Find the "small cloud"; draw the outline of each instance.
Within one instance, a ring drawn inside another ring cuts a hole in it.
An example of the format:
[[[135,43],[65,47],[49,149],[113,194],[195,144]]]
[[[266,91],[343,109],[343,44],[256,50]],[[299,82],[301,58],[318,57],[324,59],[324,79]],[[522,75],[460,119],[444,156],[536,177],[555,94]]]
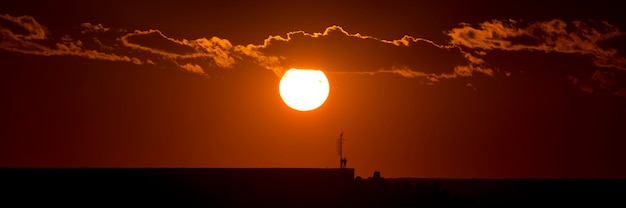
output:
[[[587,93],[593,93],[594,91],[595,90],[587,85],[583,85],[579,87],[580,90]]]
[[[472,89],[472,91],[477,91],[477,88],[471,83],[467,83],[466,86]]]
[[[380,70],[373,73],[388,73],[397,74],[401,76],[409,78],[424,77],[437,77],[431,74],[428,74],[421,72],[414,71],[409,68],[405,66],[401,66],[399,67],[393,67],[389,69],[380,69]]]
[[[80,27],[84,29],[80,32],[83,34],[88,33],[102,33],[107,32],[111,30],[110,28],[105,27],[101,24],[82,23]]]
[[[218,67],[227,68],[233,67],[235,63],[235,59],[231,55],[231,51],[233,47],[229,40],[223,39],[217,37],[213,37],[209,39],[203,38],[197,39],[193,41],[182,41],[190,46],[195,48],[199,51],[203,53],[208,55],[208,57],[212,58],[214,62]]]
[[[590,80],[589,81],[594,84],[600,89],[609,91],[615,88],[619,85],[615,80],[615,76],[616,76],[614,72],[610,72],[606,71],[596,70],[592,75]]]
[[[626,97],[626,89],[622,89],[624,90],[621,90],[613,92],[613,95],[621,97]]]
[[[616,96],[623,96],[626,91],[626,86],[620,80],[620,74],[622,75],[626,74],[625,72],[621,71],[613,71],[595,70],[587,79],[576,77],[572,75],[566,76],[570,83],[571,84],[577,87],[584,92],[591,93],[595,93],[595,92],[607,94],[612,94]]]
[[[287,68],[280,65],[283,58],[278,56],[268,55],[258,50],[263,47],[264,49],[265,45],[261,46],[250,44],[245,46],[240,45],[234,46],[234,52],[239,53],[245,56],[252,58],[253,62],[264,68],[268,69],[274,72],[279,77],[283,75]]]
[[[183,69],[190,72],[195,73],[201,74],[205,74],[203,68],[196,64],[186,63],[188,64],[181,65],[179,66]]]
[[[180,57],[184,56],[188,54],[192,54],[196,52],[195,50],[184,43],[180,41],[170,38],[164,35],[161,31],[157,30],[152,30],[142,31],[136,30],[136,31],[123,35],[120,39],[123,45],[129,48],[137,50],[144,51],[166,57],[173,58]]]
[[[575,85],[578,84],[578,80],[579,82],[578,78],[571,75],[567,75],[569,76],[566,76],[568,80],[569,80],[571,84]]]
[[[10,39],[29,40],[43,40],[47,39],[47,29],[41,25],[31,16],[20,16],[16,17],[6,14],[0,15],[0,20],[4,20],[2,22],[9,23],[6,25],[0,25],[0,34]],[[13,30],[9,29],[10,25],[18,27]],[[16,30],[23,32],[20,33],[13,33]]]

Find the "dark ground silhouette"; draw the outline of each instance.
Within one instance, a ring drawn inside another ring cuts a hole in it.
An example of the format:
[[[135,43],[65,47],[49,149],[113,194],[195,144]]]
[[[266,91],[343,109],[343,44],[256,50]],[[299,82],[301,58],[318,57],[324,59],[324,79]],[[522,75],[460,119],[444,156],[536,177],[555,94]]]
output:
[[[20,207],[52,205],[90,207],[97,206],[152,206],[185,207],[336,207],[486,207],[539,206],[551,205],[562,206],[626,206],[626,179],[453,179],[385,178],[377,171],[369,178],[354,177],[354,169],[350,169],[258,168],[97,168],[18,169],[0,168],[0,206],[16,205]]]
[[[366,179],[355,178],[355,186],[356,198],[362,200],[362,204],[369,207],[492,207],[510,207],[520,206],[525,207],[562,206],[588,206],[592,207],[603,206],[626,206],[626,179],[441,179],[407,178],[385,179],[375,175]]]

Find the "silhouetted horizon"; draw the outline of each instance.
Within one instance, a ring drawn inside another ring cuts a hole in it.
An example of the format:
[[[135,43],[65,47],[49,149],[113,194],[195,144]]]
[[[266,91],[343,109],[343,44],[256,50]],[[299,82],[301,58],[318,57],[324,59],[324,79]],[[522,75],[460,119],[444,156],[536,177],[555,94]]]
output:
[[[24,205],[78,205],[86,203],[94,205],[109,205],[132,204],[136,205],[207,206],[294,206],[301,207],[400,206],[467,206],[548,205],[612,205],[625,203],[622,199],[626,185],[626,179],[445,179],[423,178],[386,178],[378,171],[367,177],[354,176],[354,169],[348,168],[0,168],[0,181],[3,185],[0,189],[8,203],[24,200]],[[26,200],[33,197],[40,200]]]

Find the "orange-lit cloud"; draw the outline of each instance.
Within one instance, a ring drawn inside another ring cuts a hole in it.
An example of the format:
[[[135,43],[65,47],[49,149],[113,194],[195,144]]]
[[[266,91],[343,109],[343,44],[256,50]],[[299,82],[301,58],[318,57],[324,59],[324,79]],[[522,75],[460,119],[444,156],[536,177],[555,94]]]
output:
[[[379,44],[390,45],[398,47],[409,47],[414,46],[418,43],[424,43],[436,48],[444,50],[456,50],[467,62],[463,65],[458,65],[446,70],[451,70],[451,73],[433,73],[416,70],[404,65],[394,65],[383,68],[373,68],[355,72],[331,71],[328,73],[355,74],[367,74],[372,75],[382,73],[386,73],[397,74],[404,77],[411,78],[425,77],[431,80],[436,80],[442,78],[470,77],[473,72],[480,72],[488,75],[493,76],[494,71],[485,67],[485,62],[481,59],[461,50],[461,48],[453,45],[441,45],[427,39],[413,37],[413,36],[406,35],[399,39],[391,40],[387,40],[365,35],[358,33],[349,33],[341,27],[336,25],[327,28],[322,33],[308,33],[304,31],[299,31],[289,32],[286,37],[278,36],[270,36],[263,41],[263,44],[258,45],[236,46],[235,50],[253,58],[265,67],[273,70],[276,74],[280,75],[288,68],[287,66],[281,67],[281,61],[286,58],[276,55],[268,55],[262,51],[277,44],[294,41],[295,37],[303,38],[318,39],[328,38],[333,33],[354,39],[367,40],[372,41],[368,44]],[[354,46],[357,50],[361,50],[358,46]],[[331,50],[326,52],[333,52]]]
[[[235,60],[230,54],[233,47],[229,41],[225,39],[221,39],[217,37],[213,37],[209,39],[203,38],[192,40],[178,40],[165,36],[161,31],[156,30],[141,31],[137,30],[121,37],[120,39],[124,46],[132,49],[145,51],[169,59],[183,59],[200,58],[204,57],[212,59],[214,64],[218,67],[227,68],[233,67]],[[176,47],[181,48],[187,48],[187,52],[177,52],[167,51],[167,49],[159,49],[154,47],[154,45],[142,45],[130,40],[131,37],[152,35],[156,35],[164,40],[169,42],[170,44],[168,48]]]
[[[568,23],[558,19],[548,21],[527,23],[521,21],[509,20],[504,21],[496,20],[480,23],[477,28],[467,24],[461,24],[461,27],[455,28],[445,33],[451,38],[450,43],[472,52],[478,56],[486,57],[489,51],[536,51],[550,53],[559,53],[580,55],[590,57],[596,67],[589,78],[584,78],[588,81],[584,83],[578,77],[568,76],[571,82],[578,86],[582,91],[591,93],[597,90],[610,91],[615,95],[622,96],[626,90],[615,81],[618,71],[623,74],[626,69],[626,59],[617,48],[611,48],[607,42],[624,40],[626,33],[620,31],[618,27],[605,22],[587,21],[588,22],[576,21]]]
[[[429,40],[406,35],[399,39],[391,40],[382,39],[357,33],[351,34],[339,26],[331,26],[321,33],[309,33],[302,31],[289,32],[286,37],[278,36],[271,36],[264,40],[262,45],[249,45],[236,48],[236,50],[243,51],[247,55],[256,59],[258,63],[262,63],[265,67],[273,70],[277,74],[282,74],[287,67],[280,67],[286,63],[286,55],[272,55],[272,49],[283,47],[283,53],[297,50],[302,42],[314,42],[315,48],[322,48],[323,52],[336,54],[338,50],[333,50],[339,45],[344,48],[352,48],[352,52],[342,54],[332,63],[347,62],[351,65],[342,68],[359,68],[360,70],[343,71],[330,69],[327,73],[346,74],[362,74],[366,75],[385,74],[395,74],[409,78],[424,78],[429,84],[444,79],[472,76],[475,71],[490,76],[494,76],[494,70],[489,68],[482,59],[464,51],[460,47],[451,45],[441,45]],[[398,48],[415,48],[407,50],[433,50],[437,53],[444,53],[448,57],[457,58],[456,63],[436,69],[427,66],[428,70],[423,70],[425,66],[421,66],[418,62],[446,62],[446,59],[432,60],[415,55],[396,59],[394,63],[375,66],[371,57],[379,57],[373,59],[392,59],[386,54],[393,53]],[[295,45],[290,48],[276,45],[288,43]],[[337,44],[332,39],[339,39],[346,43]],[[319,57],[319,54],[309,54],[310,56]],[[362,62],[364,67],[357,64]],[[321,63],[329,60],[320,60]]]
[[[365,41],[371,45],[387,45],[395,47],[424,47],[423,45],[414,46],[418,43],[424,43],[431,47],[447,51],[454,50],[451,56],[458,56],[466,60],[465,64],[448,67],[448,73],[437,73],[417,70],[404,64],[399,61],[393,65],[370,67],[348,72],[336,71],[329,69],[329,73],[374,74],[389,73],[411,78],[425,78],[430,81],[436,81],[443,78],[468,77],[474,72],[479,72],[489,75],[493,75],[493,70],[485,68],[483,60],[463,51],[458,46],[437,44],[432,41],[407,35],[399,39],[393,40],[386,40],[357,33],[349,33],[339,26],[332,26],[320,33],[309,33],[302,31],[289,32],[286,36],[269,36],[259,45],[250,44],[246,45],[232,45],[229,40],[215,37],[190,40],[186,39],[177,39],[166,36],[161,30],[137,30],[129,32],[122,29],[111,29],[100,24],[84,23],[80,25],[82,37],[64,37],[63,41],[46,44],[30,40],[47,40],[48,31],[31,16],[14,17],[9,15],[0,16],[26,30],[26,34],[18,34],[6,27],[2,27],[0,31],[5,34],[0,47],[5,50],[35,55],[69,55],[111,61],[124,61],[139,64],[149,63],[158,65],[164,63],[175,64],[179,69],[195,73],[205,73],[207,67],[232,68],[238,62],[247,59],[264,68],[271,70],[279,76],[287,69],[293,67],[287,62],[289,54],[277,54],[272,52],[274,45],[294,42],[293,37],[297,36],[307,38],[300,41],[332,39],[331,34],[349,39]]]
[[[31,16],[24,16],[14,17],[7,14],[3,14],[5,15],[0,15],[0,19],[3,19],[13,23],[14,24],[24,30],[24,34],[18,34],[4,28],[1,29],[2,34],[8,36],[9,39],[35,40],[41,40],[46,39],[48,33],[46,28],[41,25]]]
[[[292,31],[283,36],[272,34],[258,44],[234,45],[227,39],[217,37],[192,39],[179,39],[168,36],[158,29],[142,30],[131,30],[107,28],[101,24],[82,23],[76,37],[65,35],[51,37],[52,33],[30,16],[0,15],[0,36],[0,49],[27,54],[50,56],[77,56],[93,59],[165,66],[175,65],[180,70],[208,76],[208,68],[232,68],[241,62],[251,62],[280,76],[289,68],[303,66],[322,67],[327,73],[363,75],[391,74],[424,80],[429,85],[444,79],[470,77],[479,74],[487,76],[502,75],[509,78],[512,72],[493,68],[487,58],[492,51],[536,51],[583,55],[591,57],[596,67],[626,70],[626,59],[614,48],[608,48],[604,42],[625,35],[617,27],[605,22],[573,22],[569,24],[561,20],[530,23],[510,20],[505,21],[495,20],[482,23],[475,28],[467,23],[444,33],[451,38],[448,44],[439,44],[427,39],[406,35],[398,39],[389,40],[347,31],[340,26],[331,26],[320,32]],[[610,83],[613,76],[593,76],[589,82]],[[577,81],[577,85],[583,89],[582,82]],[[607,88],[602,85],[597,88]]]
[[[204,74],[203,68],[196,64],[186,63],[188,64],[185,64],[181,65],[182,68],[190,72],[198,73],[200,74]]]
[[[2,37],[2,42],[0,42],[0,48],[4,50],[26,54],[50,56],[57,55],[64,55],[85,57],[91,59],[96,59],[114,61],[120,61],[131,62],[137,64],[142,64],[141,60],[127,56],[100,52],[95,50],[84,49],[81,40],[75,41],[68,37],[62,37],[61,42],[53,43],[46,43],[49,33],[45,27],[41,25],[31,16],[23,16],[15,17],[6,15],[0,15],[0,19],[4,20],[10,24],[6,26],[0,25],[0,34]],[[19,32],[9,29],[11,26]]]
[[[462,27],[452,29],[446,33],[451,39],[450,43],[456,45],[473,49],[479,49],[482,55],[486,54],[484,50],[493,50],[516,51],[527,50],[532,51],[555,52],[586,55],[591,56],[597,66],[617,69],[626,70],[626,58],[617,55],[618,49],[602,47],[603,42],[617,37],[626,35],[626,33],[620,31],[617,27],[606,22],[587,22],[575,21],[569,24],[561,20],[556,19],[549,21],[532,23],[525,25],[517,21],[512,20],[504,21],[494,20],[479,24],[477,29],[468,24],[462,24]]]
[[[80,32],[83,34],[88,33],[99,33],[108,32],[112,29],[110,28],[105,27],[101,24],[96,24],[86,23],[82,23],[80,27],[84,29]]]

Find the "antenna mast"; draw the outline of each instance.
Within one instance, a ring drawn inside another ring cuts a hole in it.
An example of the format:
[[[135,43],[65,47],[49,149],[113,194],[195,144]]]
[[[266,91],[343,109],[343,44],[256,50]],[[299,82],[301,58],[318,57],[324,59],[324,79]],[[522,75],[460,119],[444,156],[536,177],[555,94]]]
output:
[[[343,132],[341,132],[340,136],[337,141],[337,150],[340,157],[340,168],[343,168],[345,166],[345,162],[344,161],[342,149],[343,145],[343,140],[344,140],[343,136]]]

